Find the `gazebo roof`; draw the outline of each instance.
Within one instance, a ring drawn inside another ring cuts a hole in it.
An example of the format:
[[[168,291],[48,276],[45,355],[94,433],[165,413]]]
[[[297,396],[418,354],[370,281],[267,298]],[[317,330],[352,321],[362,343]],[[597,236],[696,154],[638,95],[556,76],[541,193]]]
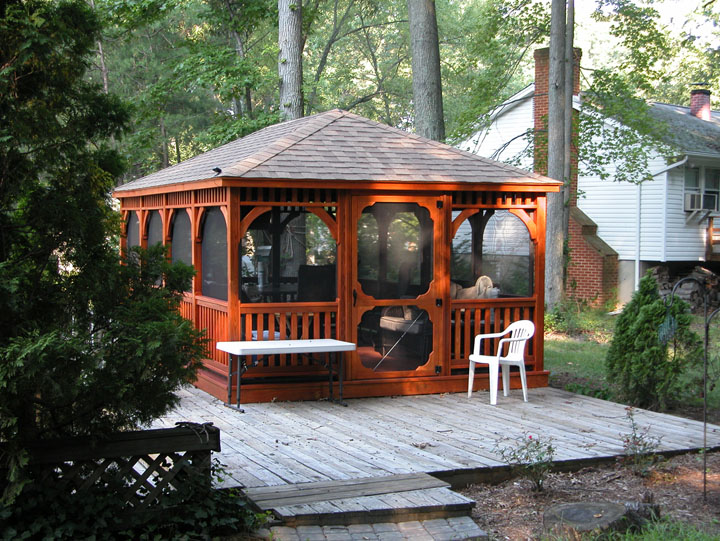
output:
[[[538,185],[552,189],[560,183],[549,178],[485,158],[378,123],[348,112],[337,109],[315,115],[270,126],[190,159],[128,183],[115,189],[118,196],[127,191],[141,190],[214,179],[267,179],[312,181],[474,183]]]

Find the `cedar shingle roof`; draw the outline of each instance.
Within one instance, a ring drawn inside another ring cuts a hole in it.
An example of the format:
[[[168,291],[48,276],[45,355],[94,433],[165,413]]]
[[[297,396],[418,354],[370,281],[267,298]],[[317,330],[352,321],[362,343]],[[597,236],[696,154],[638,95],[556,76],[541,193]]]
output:
[[[485,158],[378,123],[345,111],[334,110],[274,125],[170,167],[133,181],[117,188],[118,195],[125,191],[206,180],[220,176],[224,178],[338,181],[409,182],[471,182],[525,184],[553,186],[559,184],[554,180]],[[214,173],[213,168],[221,168],[221,174]]]

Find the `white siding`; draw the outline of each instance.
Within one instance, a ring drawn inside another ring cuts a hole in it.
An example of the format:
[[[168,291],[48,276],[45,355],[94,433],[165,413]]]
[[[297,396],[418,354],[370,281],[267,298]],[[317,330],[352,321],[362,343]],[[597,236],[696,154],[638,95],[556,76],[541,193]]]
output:
[[[458,146],[464,150],[499,161],[510,162],[522,168],[532,171],[533,166],[532,151],[526,136],[527,130],[533,126],[533,101],[530,97],[516,104],[510,109],[497,117],[488,129],[478,132]],[[518,162],[514,161],[519,158]]]
[[[641,204],[640,259],[650,261],[662,261],[664,257],[664,238],[666,228],[665,219],[666,175],[663,173],[644,183],[640,186]],[[649,162],[649,169],[651,172],[663,170],[667,165],[665,160],[659,157]]]
[[[684,211],[684,166],[673,169],[668,172],[668,192],[666,234],[666,249],[667,261],[698,261],[704,259],[705,251],[706,219],[699,223],[696,218],[690,223],[685,223],[690,214]]]
[[[638,186],[627,182],[620,183],[589,175],[581,175],[578,181],[579,196],[578,205],[598,226],[598,235],[616,251],[620,260],[635,260],[638,247],[638,194],[641,198],[640,231],[640,259],[647,261],[674,261],[703,260],[705,251],[705,235],[706,221],[685,223],[689,214],[683,211],[684,177],[684,167],[678,167]],[[533,124],[533,97],[528,97],[497,116],[488,129],[478,133],[458,146],[463,149],[479,155],[502,161],[510,161],[525,153],[520,162],[521,167],[532,171],[532,156],[527,153],[528,141],[523,135]],[[650,171],[661,171],[667,167],[665,160],[659,157],[650,163]],[[608,167],[609,179],[614,176],[614,167]]]
[[[617,252],[619,259],[634,259],[636,250],[637,209],[637,185],[625,182],[615,182],[588,175],[579,177],[578,186],[580,194],[578,200],[578,207],[590,217],[598,226],[598,235]],[[615,172],[610,170],[611,176]]]

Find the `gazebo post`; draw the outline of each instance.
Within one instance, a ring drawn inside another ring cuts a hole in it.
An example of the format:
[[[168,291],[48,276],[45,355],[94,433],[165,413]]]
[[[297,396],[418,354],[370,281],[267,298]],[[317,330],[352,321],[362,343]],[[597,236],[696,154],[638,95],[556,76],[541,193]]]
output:
[[[227,340],[232,341],[240,340],[240,289],[241,241],[242,237],[241,233],[240,198],[239,189],[229,188],[229,192],[227,211],[227,254],[228,262],[227,266],[228,272],[228,321]]]

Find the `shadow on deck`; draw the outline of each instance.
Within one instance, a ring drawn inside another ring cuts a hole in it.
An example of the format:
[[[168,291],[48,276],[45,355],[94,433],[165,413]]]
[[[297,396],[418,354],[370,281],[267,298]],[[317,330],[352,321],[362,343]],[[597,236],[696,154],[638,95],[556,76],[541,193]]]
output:
[[[499,397],[498,406],[490,406],[487,392],[475,392],[470,400],[465,394],[457,394],[351,399],[346,407],[324,401],[244,404],[245,414],[225,406],[222,402],[197,389],[184,389],[180,405],[156,426],[174,426],[175,421],[211,422],[221,430],[222,451],[217,457],[226,467],[225,486],[241,486],[260,509],[271,510],[285,525],[391,522],[469,515],[474,503],[451,490],[471,483],[500,481],[509,477],[509,469],[501,460],[496,449],[509,444],[504,441],[529,435],[552,438],[558,469],[571,470],[616,459],[623,454],[623,438],[630,433],[625,406],[551,388],[531,389],[528,403],[522,401],[521,391],[512,391],[510,397]],[[703,426],[700,422],[643,410],[635,410],[635,420],[650,438],[660,438],[659,452],[670,455],[703,448]],[[720,449],[720,426],[708,425],[707,448]]]

